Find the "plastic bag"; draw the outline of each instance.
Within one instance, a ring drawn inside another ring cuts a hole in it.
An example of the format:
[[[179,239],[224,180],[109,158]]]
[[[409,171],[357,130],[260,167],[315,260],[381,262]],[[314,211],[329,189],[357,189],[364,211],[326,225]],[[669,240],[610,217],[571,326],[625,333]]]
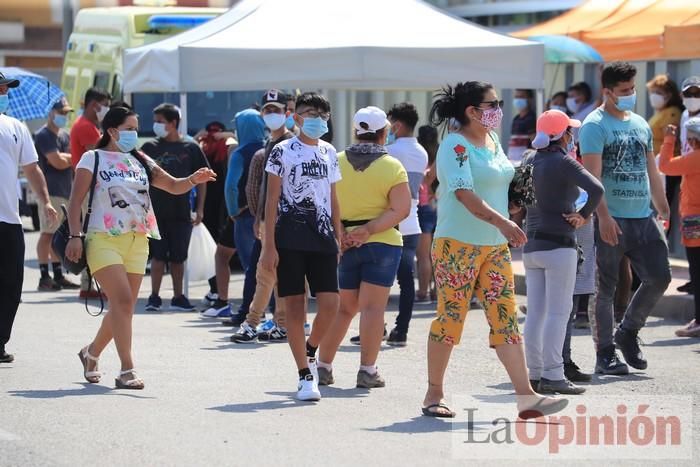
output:
[[[215,263],[216,243],[205,226],[201,223],[193,227],[188,253],[187,267],[188,281],[201,281],[206,280],[215,275]]]

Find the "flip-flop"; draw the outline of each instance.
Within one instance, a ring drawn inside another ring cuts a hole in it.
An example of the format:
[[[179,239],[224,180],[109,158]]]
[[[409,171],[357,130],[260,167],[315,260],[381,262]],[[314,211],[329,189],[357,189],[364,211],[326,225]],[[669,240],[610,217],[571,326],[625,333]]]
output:
[[[537,418],[556,413],[564,409],[568,404],[568,399],[560,398],[562,399],[556,399],[553,403],[545,405],[544,402],[549,399],[543,398],[532,406],[519,412],[518,417],[523,420]]]
[[[422,412],[424,416],[432,417],[437,418],[454,418],[457,414],[449,408],[445,403],[439,402],[441,403],[432,404],[426,407],[422,407]],[[448,413],[444,413],[436,411],[430,411],[434,408],[440,408],[444,409],[448,411]]]

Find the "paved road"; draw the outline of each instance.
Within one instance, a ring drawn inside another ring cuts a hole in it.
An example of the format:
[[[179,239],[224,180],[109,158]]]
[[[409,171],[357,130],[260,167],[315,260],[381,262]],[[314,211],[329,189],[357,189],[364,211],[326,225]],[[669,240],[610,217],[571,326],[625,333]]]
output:
[[[106,373],[100,385],[83,384],[76,352],[89,341],[99,322],[86,314],[71,292],[39,293],[34,290],[39,278],[33,248],[37,234],[28,234],[27,274],[24,297],[9,350],[16,354],[16,363],[0,366],[0,466],[157,465],[450,465],[493,465],[492,461],[457,460],[453,441],[489,428],[484,420],[469,426],[464,405],[454,425],[420,416],[419,410],[426,384],[425,361],[425,340],[433,310],[430,306],[417,307],[409,338],[409,346],[402,349],[384,347],[378,363],[388,387],[370,392],[353,388],[359,359],[358,347],[344,344],[335,363],[336,386],[322,389],[324,399],[318,404],[298,403],[291,399],[297,379],[287,344],[259,345],[237,345],[229,343],[229,329],[191,313],[138,313],[135,322],[135,360],[148,388],[141,392],[116,391],[111,387],[119,364],[113,346],[104,353],[101,367]],[[700,340],[680,340],[672,335],[678,323],[652,318],[643,335],[650,368],[622,379],[597,378],[587,392],[592,396],[618,395],[621,402],[636,396],[647,396],[655,402],[669,395],[693,395],[692,414],[694,447],[684,446],[696,461],[673,459],[664,465],[696,465],[700,450],[700,421],[697,403],[700,386]],[[515,408],[507,402],[512,390],[494,352],[487,347],[487,326],[482,312],[475,310],[470,314],[462,345],[455,350],[449,370],[447,390],[449,394],[475,397],[480,408],[499,409],[504,416],[513,417]],[[590,336],[581,331],[573,340],[575,360],[585,369],[591,369],[594,361]],[[622,459],[609,447],[610,465],[653,465],[657,462]],[[526,465],[562,464],[551,456],[549,460],[521,459]],[[233,297],[240,297],[242,276],[232,278]],[[392,323],[398,306],[394,297],[387,312],[387,322]],[[191,288],[191,297],[202,297],[206,289],[201,285]],[[148,280],[142,290],[141,310],[149,291]],[[576,465],[600,463],[594,460],[580,461]]]

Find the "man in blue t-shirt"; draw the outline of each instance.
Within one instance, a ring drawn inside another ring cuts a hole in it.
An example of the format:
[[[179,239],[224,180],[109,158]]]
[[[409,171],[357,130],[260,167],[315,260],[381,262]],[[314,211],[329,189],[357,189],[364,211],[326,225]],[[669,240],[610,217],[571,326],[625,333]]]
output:
[[[656,166],[652,146],[652,133],[645,120],[633,112],[636,100],[635,85],[636,68],[628,63],[615,62],[605,67],[602,74],[604,104],[589,114],[580,131],[580,147],[584,165],[591,173],[600,178],[605,188],[605,196],[597,210],[596,244],[599,279],[593,334],[597,352],[595,373],[612,374],[627,374],[629,370],[626,364],[620,361],[615,350],[615,344],[620,349],[627,363],[637,369],[644,369],[648,366],[639,347],[637,334],[644,325],[648,316],[669,285],[671,277],[666,238],[658,220],[668,220],[670,212],[661,178]],[[621,324],[613,336],[613,302],[618,280],[619,265],[623,256],[628,257],[642,283],[628,306]],[[660,219],[655,218],[651,208],[652,203]]]

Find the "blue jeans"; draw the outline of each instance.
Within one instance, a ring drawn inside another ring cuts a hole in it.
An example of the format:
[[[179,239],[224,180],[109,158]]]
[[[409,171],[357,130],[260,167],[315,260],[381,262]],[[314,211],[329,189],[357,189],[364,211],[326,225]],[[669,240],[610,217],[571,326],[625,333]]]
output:
[[[599,231],[596,227],[597,262],[599,279],[598,292],[595,309],[594,319],[591,324],[594,341],[597,351],[613,346],[613,333],[614,325],[613,304],[618,281],[619,265],[623,256],[627,256],[631,261],[632,267],[641,280],[641,285],[634,295],[625,313],[621,326],[625,330],[638,331],[643,327],[650,313],[664,293],[671,281],[671,275],[666,238],[656,220],[651,217],[643,219],[633,219],[615,218],[622,232],[617,246],[611,246],[600,239]]]
[[[242,302],[238,310],[239,314],[246,315],[255,292],[256,284],[256,279],[257,263],[259,259],[261,247],[260,241],[255,238],[253,227],[254,223],[254,217],[247,211],[235,219],[234,230],[234,234],[236,241],[236,247],[245,275]]]
[[[400,287],[399,306],[399,313],[397,316],[395,324],[397,331],[405,333],[408,331],[409,325],[412,315],[415,298],[415,261],[417,248],[420,234],[403,236],[403,245],[400,263],[398,268],[397,279]]]
[[[376,242],[372,242],[345,251],[341,257],[338,272],[340,289],[351,290],[358,290],[362,282],[383,287],[390,288],[395,281],[398,267],[401,257],[401,247]]]

